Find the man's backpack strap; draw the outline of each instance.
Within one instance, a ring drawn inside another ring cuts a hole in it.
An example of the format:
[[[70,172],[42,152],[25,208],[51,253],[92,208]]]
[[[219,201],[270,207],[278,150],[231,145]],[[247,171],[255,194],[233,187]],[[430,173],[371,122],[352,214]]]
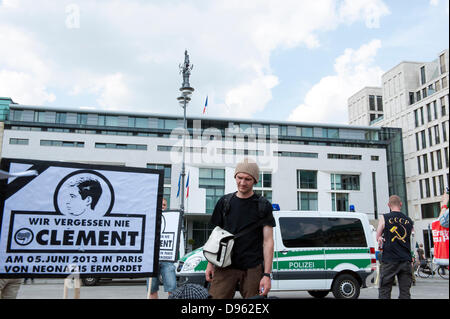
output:
[[[224,200],[222,212],[223,221],[225,224],[225,219],[230,209],[230,206],[231,200],[235,195],[238,192],[233,192],[235,193],[231,193],[224,195]]]
[[[224,200],[222,212],[222,216],[224,225],[225,225],[226,216],[228,215],[230,208],[232,198],[235,196],[237,192],[233,192],[235,193],[231,193],[224,195]],[[265,211],[268,201],[266,198],[262,196],[257,194],[258,198],[254,200],[258,200],[258,214],[260,219],[263,219],[265,216]]]
[[[265,216],[265,211],[268,200],[264,197],[261,194],[258,199],[258,214],[260,218],[264,218]]]

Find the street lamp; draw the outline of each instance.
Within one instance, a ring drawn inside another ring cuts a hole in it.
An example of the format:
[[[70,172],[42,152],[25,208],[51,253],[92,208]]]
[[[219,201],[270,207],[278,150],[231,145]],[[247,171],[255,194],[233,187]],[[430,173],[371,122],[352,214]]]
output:
[[[183,79],[182,87],[180,88],[181,94],[177,99],[184,112],[183,120],[184,122],[183,140],[182,157],[181,180],[181,193],[180,212],[182,219],[182,229],[181,233],[183,236],[182,240],[182,244],[180,248],[180,252],[181,256],[184,255],[185,237],[184,215],[185,211],[185,200],[184,196],[185,178],[185,140],[187,132],[186,107],[191,99],[190,97],[195,89],[191,87],[189,82],[190,72],[193,68],[193,64],[190,64],[189,57],[186,49],[185,51],[185,58],[184,63],[179,65],[180,73],[182,73]]]

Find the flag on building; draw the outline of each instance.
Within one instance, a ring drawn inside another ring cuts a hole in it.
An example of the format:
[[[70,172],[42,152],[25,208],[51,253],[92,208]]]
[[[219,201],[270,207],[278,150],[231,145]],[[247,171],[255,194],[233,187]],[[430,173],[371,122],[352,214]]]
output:
[[[203,113],[204,115],[207,107],[208,101],[208,97],[207,95],[206,99],[203,111]]]
[[[180,194],[181,179],[181,174],[180,172],[178,184],[177,196],[176,197],[178,198]]]
[[[189,194],[189,179],[190,173],[188,173],[188,175],[186,185],[187,190],[186,193],[186,198],[188,198]]]

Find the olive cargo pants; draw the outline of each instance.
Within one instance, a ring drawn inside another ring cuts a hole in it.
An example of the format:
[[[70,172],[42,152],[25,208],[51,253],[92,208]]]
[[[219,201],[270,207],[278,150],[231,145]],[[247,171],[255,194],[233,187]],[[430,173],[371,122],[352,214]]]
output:
[[[263,269],[261,265],[246,270],[242,270],[230,268],[223,268],[215,267],[214,275],[209,292],[213,299],[233,299],[237,285],[239,283],[239,290],[243,298],[249,298],[259,294],[259,284],[263,275]]]

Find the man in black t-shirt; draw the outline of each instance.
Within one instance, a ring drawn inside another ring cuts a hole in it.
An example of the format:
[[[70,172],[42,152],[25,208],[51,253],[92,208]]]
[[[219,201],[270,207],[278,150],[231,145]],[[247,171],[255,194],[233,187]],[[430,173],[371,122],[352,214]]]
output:
[[[213,212],[210,223],[215,226],[219,226],[233,234],[237,233],[264,219],[264,223],[260,227],[236,239],[234,243],[230,266],[224,268],[216,267],[209,262],[205,273],[206,279],[211,285],[209,293],[214,299],[229,299],[233,298],[238,283],[241,294],[245,299],[258,295],[267,295],[271,287],[271,277],[274,247],[273,236],[273,229],[275,222],[272,213],[272,206],[266,199],[262,200],[265,205],[261,206],[259,196],[253,192],[253,186],[259,181],[259,169],[256,163],[245,160],[237,165],[235,172],[235,178],[238,190],[230,197],[226,195],[219,199]],[[225,212],[224,216],[224,206],[229,207]],[[225,203],[229,199],[229,205]]]
[[[413,230],[413,221],[401,212],[402,203],[398,195],[390,196],[388,205],[391,211],[387,214],[381,215],[377,231],[377,240],[379,245],[383,250],[383,254],[380,271],[379,299],[390,299],[392,287],[396,275],[398,279],[399,291],[399,299],[411,299],[410,291],[412,276],[412,271],[411,262],[412,262],[410,237]]]

